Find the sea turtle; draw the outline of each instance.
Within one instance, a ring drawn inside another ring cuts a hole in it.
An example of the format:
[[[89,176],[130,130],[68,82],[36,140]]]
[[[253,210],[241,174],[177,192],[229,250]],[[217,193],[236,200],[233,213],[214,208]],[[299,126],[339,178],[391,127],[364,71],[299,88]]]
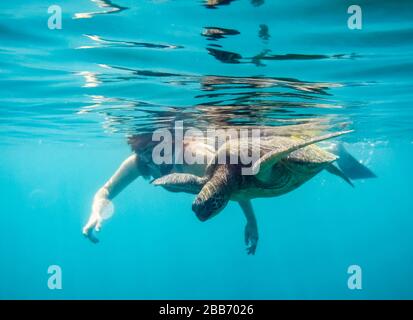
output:
[[[290,136],[261,136],[258,142],[250,139],[236,139],[227,141],[217,152],[214,160],[208,164],[205,175],[201,177],[190,174],[180,173],[174,173],[155,179],[152,183],[159,186],[163,186],[172,191],[179,191],[198,194],[192,205],[193,210],[201,221],[205,221],[220,212],[227,204],[229,200],[241,201],[261,197],[273,197],[287,193],[297,188],[320,172],[325,169],[352,184],[342,171],[332,164],[338,159],[336,155],[319,147],[315,143],[343,135],[352,131],[341,131],[310,138],[301,138]],[[220,155],[224,155],[228,160],[235,150],[242,152],[251,151],[253,147],[259,149],[260,158],[252,164],[252,171],[257,174],[251,175],[242,175],[242,168],[246,166],[239,164],[232,164],[228,161],[220,164],[217,160]]]

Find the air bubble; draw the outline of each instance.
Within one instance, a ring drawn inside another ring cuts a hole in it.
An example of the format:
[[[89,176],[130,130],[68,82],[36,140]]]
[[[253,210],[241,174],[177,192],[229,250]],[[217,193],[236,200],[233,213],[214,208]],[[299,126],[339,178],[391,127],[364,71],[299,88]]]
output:
[[[114,213],[114,206],[112,202],[106,199],[101,199],[100,201],[99,199],[98,207],[100,208],[99,213],[101,218],[105,220],[106,220],[112,217]]]

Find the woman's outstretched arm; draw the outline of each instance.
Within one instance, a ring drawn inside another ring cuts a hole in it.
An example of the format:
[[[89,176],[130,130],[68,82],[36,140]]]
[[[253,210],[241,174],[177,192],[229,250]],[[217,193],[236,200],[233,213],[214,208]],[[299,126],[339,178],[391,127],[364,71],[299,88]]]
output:
[[[90,217],[83,229],[83,234],[93,242],[98,242],[98,240],[92,231],[100,231],[102,224],[103,216],[102,218],[102,213],[109,204],[111,200],[115,197],[133,181],[140,176],[137,163],[139,157],[135,154],[126,159],[120,166],[114,174],[97,192],[94,197]]]
[[[256,218],[253,209],[252,205],[250,200],[243,200],[238,202],[246,218],[247,222],[245,229],[245,243],[247,246],[247,254],[255,254],[256,249],[258,241],[258,231]]]

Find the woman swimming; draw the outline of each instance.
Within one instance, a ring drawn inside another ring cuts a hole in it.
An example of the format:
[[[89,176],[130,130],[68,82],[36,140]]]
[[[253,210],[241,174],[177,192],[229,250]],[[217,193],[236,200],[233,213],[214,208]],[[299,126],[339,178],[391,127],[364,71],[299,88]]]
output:
[[[134,153],[124,161],[109,180],[98,190],[94,197],[90,217],[83,229],[83,234],[95,244],[99,241],[94,233],[101,230],[103,221],[107,215],[108,207],[113,199],[132,182],[141,176],[145,178],[158,178],[170,173],[189,173],[199,176],[203,176],[205,172],[206,164],[189,164],[184,161],[183,164],[156,164],[153,160],[152,152],[158,142],[152,140],[152,134],[143,134],[133,136],[127,140]],[[256,250],[258,239],[258,230],[255,216],[250,200],[238,201],[247,221],[245,229],[245,242],[247,246],[247,254],[254,254]],[[213,157],[215,150],[202,139],[191,139],[183,141],[183,153],[189,153],[196,154],[200,156]]]

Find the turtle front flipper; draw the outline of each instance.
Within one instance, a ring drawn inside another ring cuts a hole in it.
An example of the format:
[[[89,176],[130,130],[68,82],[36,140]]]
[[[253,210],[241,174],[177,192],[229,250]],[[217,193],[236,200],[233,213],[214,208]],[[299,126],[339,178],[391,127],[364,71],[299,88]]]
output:
[[[190,174],[174,173],[159,178],[152,181],[151,183],[156,186],[163,186],[168,190],[174,192],[185,192],[194,194],[198,194],[208,179],[204,177],[200,177]]]
[[[241,178],[240,169],[237,165],[219,165],[213,173],[209,180],[202,189],[192,204],[192,209],[200,220],[203,221],[207,220],[214,216],[224,209],[231,197],[233,191],[239,187]]]
[[[279,161],[287,156],[291,153],[297,150],[318,142],[340,136],[344,134],[352,132],[352,130],[347,130],[328,134],[286,145],[282,145],[271,151],[262,156],[259,160],[255,162],[252,168],[252,172],[256,174],[258,179],[264,180],[269,173],[271,168]]]

